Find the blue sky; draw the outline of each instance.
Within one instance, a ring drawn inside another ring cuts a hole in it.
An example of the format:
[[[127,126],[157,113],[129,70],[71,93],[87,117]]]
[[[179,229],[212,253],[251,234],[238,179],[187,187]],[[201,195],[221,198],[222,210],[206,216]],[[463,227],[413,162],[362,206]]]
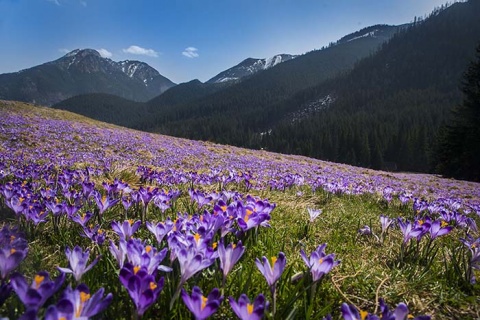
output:
[[[263,58],[281,53],[300,54],[319,48],[361,28],[376,24],[400,24],[412,21],[415,16],[423,16],[431,12],[434,7],[444,4],[447,0],[0,0],[0,73],[14,72],[59,58],[69,50],[81,48],[103,49],[101,54],[116,61],[129,59],[144,61],[158,70],[161,74],[178,83],[196,79],[205,81],[248,57]]]

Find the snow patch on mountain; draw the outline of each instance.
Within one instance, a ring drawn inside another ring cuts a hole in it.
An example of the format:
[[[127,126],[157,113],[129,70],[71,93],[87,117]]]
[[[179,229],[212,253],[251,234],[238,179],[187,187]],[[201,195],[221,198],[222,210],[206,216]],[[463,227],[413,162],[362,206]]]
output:
[[[334,97],[329,94],[325,96],[315,100],[309,102],[303,105],[301,109],[292,113],[287,116],[291,121],[292,125],[294,123],[300,122],[304,119],[315,113],[328,109],[335,101]]]

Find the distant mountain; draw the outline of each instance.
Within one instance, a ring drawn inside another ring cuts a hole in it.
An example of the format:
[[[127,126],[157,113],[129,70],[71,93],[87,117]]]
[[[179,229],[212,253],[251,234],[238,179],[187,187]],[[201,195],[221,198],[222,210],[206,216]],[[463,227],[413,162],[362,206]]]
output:
[[[99,93],[92,93],[90,94],[84,94],[72,97],[53,105],[52,108],[65,110],[89,117],[90,118],[102,121],[127,127],[131,127],[149,115],[149,111],[146,103],[129,100],[111,94]]]
[[[114,95],[96,93],[79,95],[59,102],[53,105],[52,108],[66,110],[98,120],[132,128],[136,128],[147,129],[151,124],[162,120],[156,118],[162,109],[167,107],[172,108],[180,104],[187,103],[213,93],[229,85],[223,83],[217,84],[203,83],[198,80],[192,80],[192,81],[174,86],[166,91],[162,94],[146,102],[137,102],[119,97]],[[134,74],[138,74],[138,69]]]
[[[283,115],[274,111],[268,114],[258,112],[287,99],[299,91],[309,88],[352,69],[358,61],[372,54],[402,28],[395,26],[379,25],[374,28],[378,30],[369,36],[361,37],[329,46],[320,50],[315,50],[252,75],[221,90],[193,101],[179,105],[174,108],[161,108],[159,116],[151,120],[163,119],[150,124],[156,127],[156,131],[168,134],[199,139],[212,140],[223,143],[243,144],[240,134],[230,134],[230,130],[251,131],[256,131],[270,121],[271,117],[282,117]],[[241,127],[230,126],[228,118],[234,122],[242,120]],[[215,131],[213,134],[209,128]]]
[[[237,65],[222,72],[217,75],[211,79],[206,82],[208,83],[220,83],[239,80],[245,77],[250,76],[262,70],[266,70],[279,64],[297,57],[296,55],[284,54],[279,54],[281,55],[276,55],[270,58],[264,59],[247,58]]]
[[[50,105],[79,94],[92,93],[106,93],[137,101],[146,101],[162,93],[175,84],[147,64],[139,61],[126,61],[116,62],[110,59],[102,57],[95,49],[77,49],[54,61],[17,72],[0,75],[0,99],[26,101],[46,105]]]

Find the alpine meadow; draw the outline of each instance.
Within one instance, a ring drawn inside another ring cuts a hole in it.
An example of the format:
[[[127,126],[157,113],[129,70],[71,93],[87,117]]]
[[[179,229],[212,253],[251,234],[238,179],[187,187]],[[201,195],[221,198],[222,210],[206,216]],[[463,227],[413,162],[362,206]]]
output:
[[[373,320],[480,319],[480,63],[480,0],[457,1],[428,7],[409,0],[358,4],[349,0],[335,2],[247,1],[241,4],[220,1],[159,3],[120,1],[43,0],[35,2],[0,0],[0,10],[10,14],[0,18],[0,34],[5,37],[4,57],[13,66],[21,66],[21,58],[47,54],[49,45],[60,47],[61,57],[13,73],[0,62],[0,319],[320,319]],[[312,41],[304,28],[301,37],[292,37],[295,28],[309,26],[316,38],[339,27],[336,15],[353,22],[347,34],[305,53],[299,40]],[[227,64],[224,55],[243,55],[245,49],[256,54],[274,43],[293,51]],[[392,19],[406,13],[407,2],[414,4],[418,14],[402,22]],[[177,80],[205,69],[206,80]],[[19,49],[34,42],[39,46],[37,53]],[[365,27],[355,21],[377,21]],[[375,9],[386,18],[379,21]]]

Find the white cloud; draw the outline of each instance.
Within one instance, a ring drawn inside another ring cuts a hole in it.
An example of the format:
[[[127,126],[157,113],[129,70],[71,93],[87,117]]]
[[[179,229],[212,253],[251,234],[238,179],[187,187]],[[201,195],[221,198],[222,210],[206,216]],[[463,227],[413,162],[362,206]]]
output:
[[[138,55],[144,55],[152,57],[158,57],[159,53],[157,52],[152,49],[147,49],[134,45],[133,45],[128,48],[123,50],[124,53],[128,53]]]
[[[61,48],[60,50],[59,48],[59,52],[65,54],[69,53],[70,52],[72,51],[70,50],[65,48]]]
[[[189,58],[195,58],[199,57],[198,50],[197,48],[193,47],[188,47],[182,52],[182,56],[183,55]]]
[[[107,50],[103,48],[99,49],[97,49],[97,50],[103,58],[111,58],[113,54]]]
[[[84,1],[81,0],[80,3],[82,6],[87,7],[87,3],[88,2]]]

